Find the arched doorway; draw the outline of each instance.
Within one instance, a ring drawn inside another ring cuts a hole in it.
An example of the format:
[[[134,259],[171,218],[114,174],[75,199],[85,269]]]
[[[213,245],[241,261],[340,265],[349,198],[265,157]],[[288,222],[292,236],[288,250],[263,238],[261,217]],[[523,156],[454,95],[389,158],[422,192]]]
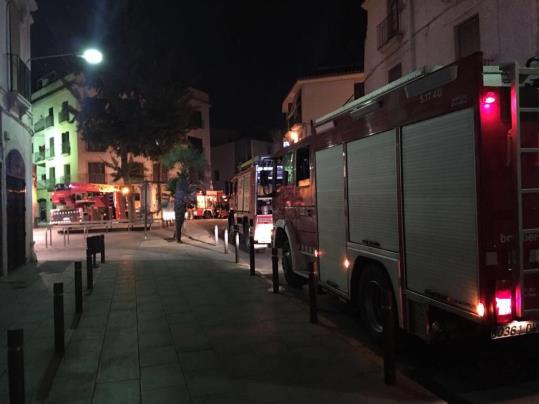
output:
[[[25,163],[19,151],[15,150],[11,150],[6,157],[6,165],[7,215],[6,219],[7,223],[7,240],[8,272],[24,264],[26,260],[26,194],[25,171]]]

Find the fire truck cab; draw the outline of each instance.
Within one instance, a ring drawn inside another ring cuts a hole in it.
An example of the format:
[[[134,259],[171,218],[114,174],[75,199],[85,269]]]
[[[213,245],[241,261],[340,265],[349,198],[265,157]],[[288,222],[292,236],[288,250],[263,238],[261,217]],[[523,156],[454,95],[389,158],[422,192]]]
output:
[[[499,66],[483,66],[482,54],[475,54],[442,68],[422,69],[387,85],[315,121],[313,135],[303,138],[296,136],[277,156],[284,169],[283,184],[277,190],[274,200],[275,246],[282,250],[282,266],[288,282],[296,287],[305,283],[311,262],[317,261],[320,286],[357,306],[364,324],[373,337],[380,338],[383,330],[382,303],[386,290],[391,292],[401,328],[427,341],[454,328],[479,331],[494,339],[539,332],[539,68],[522,67],[515,63]]]

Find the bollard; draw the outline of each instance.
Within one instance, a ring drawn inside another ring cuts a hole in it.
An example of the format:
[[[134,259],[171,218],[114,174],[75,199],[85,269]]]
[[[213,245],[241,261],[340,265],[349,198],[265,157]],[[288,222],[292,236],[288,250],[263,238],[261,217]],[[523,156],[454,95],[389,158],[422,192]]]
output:
[[[314,324],[318,322],[317,303],[317,281],[318,257],[316,257],[311,266],[309,273],[309,294],[310,316],[310,322]]]
[[[383,332],[384,344],[384,380],[386,385],[394,385],[396,381],[396,363],[395,365],[396,335],[392,292],[389,287],[385,292],[385,299],[383,308],[384,318]]]
[[[279,284],[278,263],[278,250],[276,247],[272,247],[272,277],[273,289],[273,293],[278,294],[279,292]]]
[[[252,228],[250,228],[249,233],[249,245],[250,265],[250,274],[251,276],[255,276],[255,247],[254,237],[253,233]]]
[[[228,229],[225,229],[224,232],[224,254],[228,254]]]
[[[48,231],[46,228],[45,235],[45,240],[46,248],[48,248]]]
[[[78,260],[75,264],[75,307],[76,313],[81,314],[83,310],[83,306],[82,285],[82,262]]]
[[[218,227],[219,226],[215,225],[214,230],[215,246],[218,246]]]
[[[49,234],[50,232],[49,237],[50,244],[51,248],[53,246],[52,233],[52,227],[49,227]]]
[[[236,228],[235,233],[235,263],[239,263],[239,233]]]
[[[87,289],[92,291],[93,287],[93,273],[92,256],[91,251],[87,248],[86,257],[87,278]]]
[[[23,351],[24,333],[23,329],[7,330],[8,360],[8,373],[9,395],[10,403],[17,404],[25,404],[24,356]]]
[[[63,231],[63,244],[65,248],[66,245],[66,228],[64,228]]]
[[[104,234],[100,236],[100,253],[101,263],[105,263],[105,236]]]
[[[63,282],[58,282],[54,284],[54,320],[55,342],[55,350],[57,354],[63,354],[65,346],[64,335],[64,309],[63,286]]]

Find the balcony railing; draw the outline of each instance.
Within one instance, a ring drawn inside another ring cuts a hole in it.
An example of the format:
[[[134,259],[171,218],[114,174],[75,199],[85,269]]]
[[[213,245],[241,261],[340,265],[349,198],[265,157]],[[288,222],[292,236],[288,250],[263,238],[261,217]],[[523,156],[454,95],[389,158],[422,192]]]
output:
[[[46,155],[45,150],[42,150],[35,153],[34,154],[34,163],[37,163],[46,159]]]
[[[60,177],[57,183],[61,184],[68,185],[71,183],[71,176],[69,175],[65,175],[67,176]]]
[[[390,11],[386,18],[377,26],[378,42],[378,49],[379,49],[388,43],[392,38],[397,37],[400,33],[400,15],[399,8],[394,11]]]
[[[62,146],[62,154],[70,154],[71,152],[71,150],[70,143],[63,143]]]
[[[45,153],[47,159],[54,158],[55,156],[55,154],[54,149],[47,149]]]
[[[57,182],[56,183],[56,178],[50,178],[45,180],[45,186],[47,190],[47,191],[51,192],[55,190],[55,186]]]
[[[34,131],[37,132],[41,131],[49,127],[54,126],[54,116],[52,115],[48,115],[45,117],[41,117],[34,125]]]
[[[14,54],[8,54],[9,63],[10,69],[10,86],[9,90],[12,92],[16,92],[23,96],[26,100],[31,101],[31,76],[30,71],[27,65],[22,61],[18,55]]]

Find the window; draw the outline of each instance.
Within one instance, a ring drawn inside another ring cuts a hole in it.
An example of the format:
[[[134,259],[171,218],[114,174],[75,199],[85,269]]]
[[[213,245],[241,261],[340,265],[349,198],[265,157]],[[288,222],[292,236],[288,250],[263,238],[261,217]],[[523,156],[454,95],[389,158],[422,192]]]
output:
[[[460,58],[468,56],[476,52],[480,51],[480,43],[479,18],[477,14],[469,19],[460,24],[455,27],[455,39],[456,57]]]
[[[196,150],[198,150],[202,155],[203,153],[203,142],[201,138],[194,137],[190,136],[188,136],[188,141],[192,147]]]
[[[388,71],[388,83],[392,82],[402,77],[402,67],[400,63],[399,64],[395,66]]]
[[[361,83],[354,83],[354,99],[358,99],[365,95],[365,87],[363,82]]]
[[[201,128],[203,127],[203,120],[201,111],[196,111],[192,114],[190,122],[190,127],[194,129]]]
[[[92,183],[98,183],[102,184],[106,182],[105,179],[105,164],[103,163],[93,163],[89,162],[88,165],[89,182]]]
[[[55,146],[54,137],[50,137],[52,138],[49,138],[49,157],[54,157],[55,155]]]
[[[49,180],[54,183],[56,178],[55,169],[55,167],[49,167]]]
[[[62,154],[70,154],[70,149],[69,132],[66,132],[62,133]]]
[[[158,162],[154,163],[153,164],[153,170],[152,168],[153,176],[153,181],[158,182],[166,182],[168,179],[168,169],[162,164]]]
[[[69,184],[71,181],[70,174],[71,176],[70,164],[65,164],[64,167],[64,176],[63,183],[65,184]]]
[[[67,101],[64,101],[62,104],[61,110],[58,115],[58,121],[61,123],[69,120],[69,106]]]
[[[286,180],[285,183],[288,184],[294,184],[295,182],[295,173],[294,156],[294,152],[290,152],[284,156],[283,161],[283,170],[284,170],[283,174]]]
[[[297,152],[296,166],[297,168],[296,172],[297,178],[296,178],[298,186],[306,186],[310,185],[310,180],[309,182],[310,175],[309,152],[309,148],[299,148]]]
[[[215,170],[214,173],[214,181],[220,181],[220,174],[219,170]]]

